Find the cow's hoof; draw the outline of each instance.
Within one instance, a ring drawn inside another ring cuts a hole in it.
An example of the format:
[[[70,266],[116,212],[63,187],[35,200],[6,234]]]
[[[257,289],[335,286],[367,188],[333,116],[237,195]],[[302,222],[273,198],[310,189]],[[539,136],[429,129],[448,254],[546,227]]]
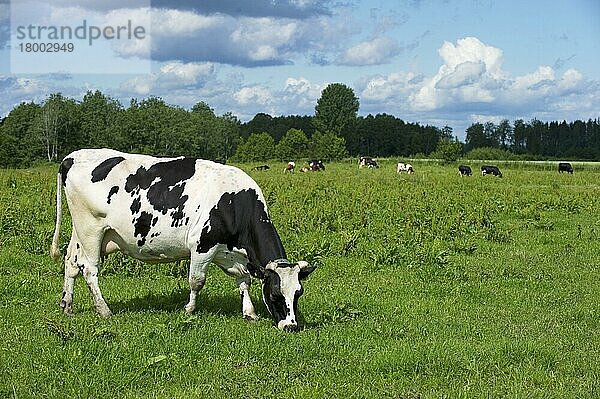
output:
[[[260,318],[256,315],[251,315],[245,314],[247,315],[243,315],[243,318],[248,321],[250,322],[254,322],[258,320]]]
[[[185,313],[187,316],[191,316],[194,312],[195,308],[194,306],[186,305],[184,309]]]
[[[63,311],[63,313],[67,315],[71,315],[72,313],[72,308],[71,304],[63,300],[63,301],[60,302],[59,306]]]
[[[109,318],[113,316],[113,313],[109,310],[111,309],[105,308],[107,309],[98,309],[98,312],[101,317],[107,319],[105,318]]]

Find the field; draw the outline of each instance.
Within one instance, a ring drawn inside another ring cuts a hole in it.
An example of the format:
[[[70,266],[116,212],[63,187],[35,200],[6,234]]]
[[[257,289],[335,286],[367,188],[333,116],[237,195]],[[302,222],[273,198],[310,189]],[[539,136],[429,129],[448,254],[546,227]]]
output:
[[[600,269],[600,171],[588,167],[571,175],[521,166],[502,166],[503,179],[487,176],[459,177],[455,166],[415,163],[415,175],[397,175],[391,159],[378,170],[358,169],[353,161],[327,165],[326,172],[284,175],[282,162],[266,172],[249,172],[262,188],[290,259],[319,264],[307,281],[300,303],[304,328],[299,333],[282,333],[274,327],[260,298],[259,283],[253,284],[251,294],[261,320],[251,323],[242,319],[239,296],[233,280],[216,268],[212,268],[193,317],[182,312],[188,295],[186,264],[145,265],[115,255],[101,266],[100,287],[115,316],[107,321],[96,315],[83,278],[77,278],[72,316],[63,315],[58,306],[62,289],[62,266],[53,262],[48,255],[55,219],[55,167],[0,172],[0,398],[48,397],[141,398],[218,398],[332,398],[585,398],[600,397],[599,273]],[[68,213],[64,214],[61,241],[63,253],[71,230]]]

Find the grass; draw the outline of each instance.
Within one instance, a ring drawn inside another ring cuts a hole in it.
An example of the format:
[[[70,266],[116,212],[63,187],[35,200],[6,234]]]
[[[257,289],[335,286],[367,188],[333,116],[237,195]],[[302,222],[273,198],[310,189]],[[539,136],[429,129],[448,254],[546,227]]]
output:
[[[305,328],[297,334],[285,334],[274,328],[260,299],[258,283],[250,291],[261,319],[254,323],[243,321],[235,282],[213,267],[193,317],[182,313],[188,294],[185,264],[146,265],[118,256],[108,259],[101,269],[100,286],[115,316],[107,321],[96,315],[83,279],[76,280],[73,317],[63,316],[58,306],[62,285],[62,266],[53,263],[47,254],[54,226],[55,168],[0,171],[0,335],[0,397],[182,398],[187,397],[312,398],[316,397],[433,398],[519,397],[530,398],[600,397],[598,313],[600,249],[600,217],[596,211],[600,176],[593,167],[572,175],[505,165],[502,180],[491,176],[460,178],[455,168],[415,162],[415,175],[397,175],[391,159],[378,170],[359,170],[354,163],[330,164],[325,172],[283,175],[283,163],[265,172],[249,172],[263,188],[271,214],[291,259],[306,259],[320,266],[305,283],[305,293],[300,302]],[[69,217],[63,218],[63,251],[70,233]]]

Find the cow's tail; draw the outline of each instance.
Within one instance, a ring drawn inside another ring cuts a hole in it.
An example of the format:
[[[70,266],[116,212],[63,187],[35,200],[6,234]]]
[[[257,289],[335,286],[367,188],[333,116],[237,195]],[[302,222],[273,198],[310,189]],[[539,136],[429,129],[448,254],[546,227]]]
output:
[[[51,247],[51,256],[55,261],[59,261],[61,259],[62,255],[58,247],[60,236],[60,232],[62,216],[62,175],[59,171],[57,174],[56,202],[56,221],[54,234]]]

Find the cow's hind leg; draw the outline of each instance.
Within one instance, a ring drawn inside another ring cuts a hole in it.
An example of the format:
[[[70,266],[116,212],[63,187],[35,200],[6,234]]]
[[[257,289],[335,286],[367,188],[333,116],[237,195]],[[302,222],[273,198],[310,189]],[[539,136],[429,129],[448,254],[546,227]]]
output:
[[[189,315],[193,313],[196,307],[196,301],[198,293],[204,286],[206,279],[206,274],[208,267],[216,252],[216,246],[206,253],[199,253],[193,252],[190,261],[189,279],[190,291],[189,301],[185,307],[185,312]]]
[[[72,313],[72,305],[74,286],[74,282],[80,270],[77,266],[78,256],[78,247],[76,233],[73,231],[64,261],[65,270],[64,273],[64,280],[62,296],[60,303],[60,306],[66,314]]]
[[[112,314],[101,293],[98,282],[98,266],[100,262],[101,246],[104,236],[104,231],[101,229],[96,229],[91,222],[85,231],[80,234],[78,229],[77,237],[87,237],[87,240],[80,240],[75,244],[78,249],[78,254],[77,267],[82,273],[92,297],[96,311],[103,317],[110,317]]]

